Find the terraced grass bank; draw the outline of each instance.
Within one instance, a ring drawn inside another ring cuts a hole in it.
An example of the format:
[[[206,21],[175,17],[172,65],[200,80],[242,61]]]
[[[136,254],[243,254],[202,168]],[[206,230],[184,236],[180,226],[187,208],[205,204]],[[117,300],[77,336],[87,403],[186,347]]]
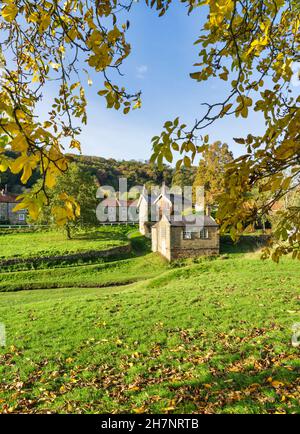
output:
[[[103,412],[202,413],[300,413],[300,369],[299,350],[291,345],[292,325],[300,320],[300,263],[286,258],[278,265],[271,262],[262,262],[256,254],[243,253],[231,247],[229,255],[213,260],[185,261],[170,265],[158,256],[140,250],[140,256],[107,263],[42,270],[23,271],[0,274],[0,288],[9,292],[0,292],[0,321],[6,325],[7,345],[0,350],[0,412],[32,412],[99,413]],[[42,289],[24,290],[24,285],[36,285]],[[58,284],[65,287],[58,289],[47,289]]]
[[[15,291],[33,289],[70,288],[92,288],[122,285],[135,282],[149,278],[161,273],[167,266],[161,258],[157,256],[150,255],[151,260],[144,257],[131,258],[93,264],[79,266],[76,264],[68,266],[36,270],[5,272],[0,273],[0,291]]]

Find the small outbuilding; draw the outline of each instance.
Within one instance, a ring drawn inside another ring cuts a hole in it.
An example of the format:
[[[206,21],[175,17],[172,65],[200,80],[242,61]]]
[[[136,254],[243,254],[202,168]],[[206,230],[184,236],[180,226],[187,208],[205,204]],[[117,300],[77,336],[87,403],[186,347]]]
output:
[[[169,261],[177,259],[193,257],[218,255],[220,246],[219,237],[219,227],[215,220],[209,215],[202,216],[198,223],[192,226],[190,223],[183,221],[175,221],[173,217],[168,217],[164,214],[159,221],[152,228],[152,252],[158,252]]]

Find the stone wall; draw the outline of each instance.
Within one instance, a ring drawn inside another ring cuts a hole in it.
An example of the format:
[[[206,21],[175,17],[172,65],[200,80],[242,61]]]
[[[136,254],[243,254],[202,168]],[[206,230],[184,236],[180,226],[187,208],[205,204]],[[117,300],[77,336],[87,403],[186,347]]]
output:
[[[126,245],[114,247],[106,250],[94,250],[83,252],[75,252],[70,254],[53,256],[45,256],[26,258],[13,258],[2,260],[0,260],[0,271],[2,267],[6,267],[19,264],[28,264],[37,265],[42,262],[53,263],[57,264],[60,262],[69,262],[71,263],[78,260],[88,261],[89,260],[94,260],[100,258],[104,258],[117,257],[121,255],[129,254],[132,249],[131,244],[126,244]]]
[[[188,249],[196,247],[201,248],[219,248],[219,232],[218,227],[207,227],[208,233],[208,239],[200,239],[200,229],[196,232],[192,232],[192,239],[183,239],[183,232],[184,228],[180,227],[172,226],[171,239],[172,247],[179,247]]]
[[[171,261],[172,260],[188,258],[192,258],[202,256],[215,256],[219,254],[219,250],[218,248],[212,249],[214,248],[196,248],[192,249],[172,249]]]
[[[218,227],[207,227],[208,233],[208,239],[200,239],[200,231],[192,234],[192,239],[183,239],[183,234],[184,228],[180,227],[172,226],[171,229],[171,260],[181,258],[195,257],[200,256],[207,255],[207,256],[219,254],[219,232]]]
[[[162,220],[155,226],[154,230],[155,231],[151,233],[156,237],[156,243],[154,240],[152,243],[153,247],[155,244],[156,250],[153,251],[155,251],[159,252],[161,254],[169,260],[171,260],[170,229],[170,225],[166,218],[162,218]]]

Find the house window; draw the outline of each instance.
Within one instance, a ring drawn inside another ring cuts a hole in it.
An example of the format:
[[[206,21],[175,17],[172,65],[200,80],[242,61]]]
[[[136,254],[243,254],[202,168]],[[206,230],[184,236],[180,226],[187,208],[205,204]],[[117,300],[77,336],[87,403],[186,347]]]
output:
[[[192,239],[192,232],[190,231],[184,231],[183,234],[183,239]]]
[[[18,215],[18,220],[21,221],[25,221],[25,214],[22,213]]]
[[[200,239],[208,239],[209,237],[208,229],[207,228],[203,228],[200,232]]]

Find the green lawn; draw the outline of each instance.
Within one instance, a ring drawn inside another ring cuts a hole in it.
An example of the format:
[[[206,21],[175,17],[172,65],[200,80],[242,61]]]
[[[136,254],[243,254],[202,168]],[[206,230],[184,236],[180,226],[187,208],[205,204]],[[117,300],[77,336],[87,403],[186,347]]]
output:
[[[260,260],[258,255],[230,247],[227,255],[214,260],[184,261],[170,265],[154,254],[139,251],[140,256],[103,264],[0,274],[0,291],[0,321],[7,326],[7,347],[0,349],[0,409],[4,412],[49,412],[94,413],[98,412],[205,413],[291,413],[300,411],[300,367],[299,350],[291,346],[292,325],[300,320],[300,298],[299,293],[300,263],[286,258],[278,265]],[[44,289],[24,290],[24,285],[30,285]],[[55,282],[60,285],[69,288],[53,288]]]
[[[160,256],[149,255],[149,257],[140,257],[115,261],[111,262],[77,266],[78,265],[36,270],[0,272],[0,291],[15,291],[23,289],[45,289],[61,287],[81,287],[85,288],[122,285],[146,279],[161,273],[167,266],[164,260]]]
[[[26,258],[36,256],[52,256],[78,252],[84,252],[92,250],[104,250],[113,247],[126,244],[127,242],[126,232],[123,228],[107,227],[102,226],[97,229],[88,230],[76,233],[71,240],[68,240],[65,233],[61,231],[35,232],[23,232],[7,234],[7,230],[3,234],[0,228],[0,259],[6,259],[14,257],[19,257]]]

